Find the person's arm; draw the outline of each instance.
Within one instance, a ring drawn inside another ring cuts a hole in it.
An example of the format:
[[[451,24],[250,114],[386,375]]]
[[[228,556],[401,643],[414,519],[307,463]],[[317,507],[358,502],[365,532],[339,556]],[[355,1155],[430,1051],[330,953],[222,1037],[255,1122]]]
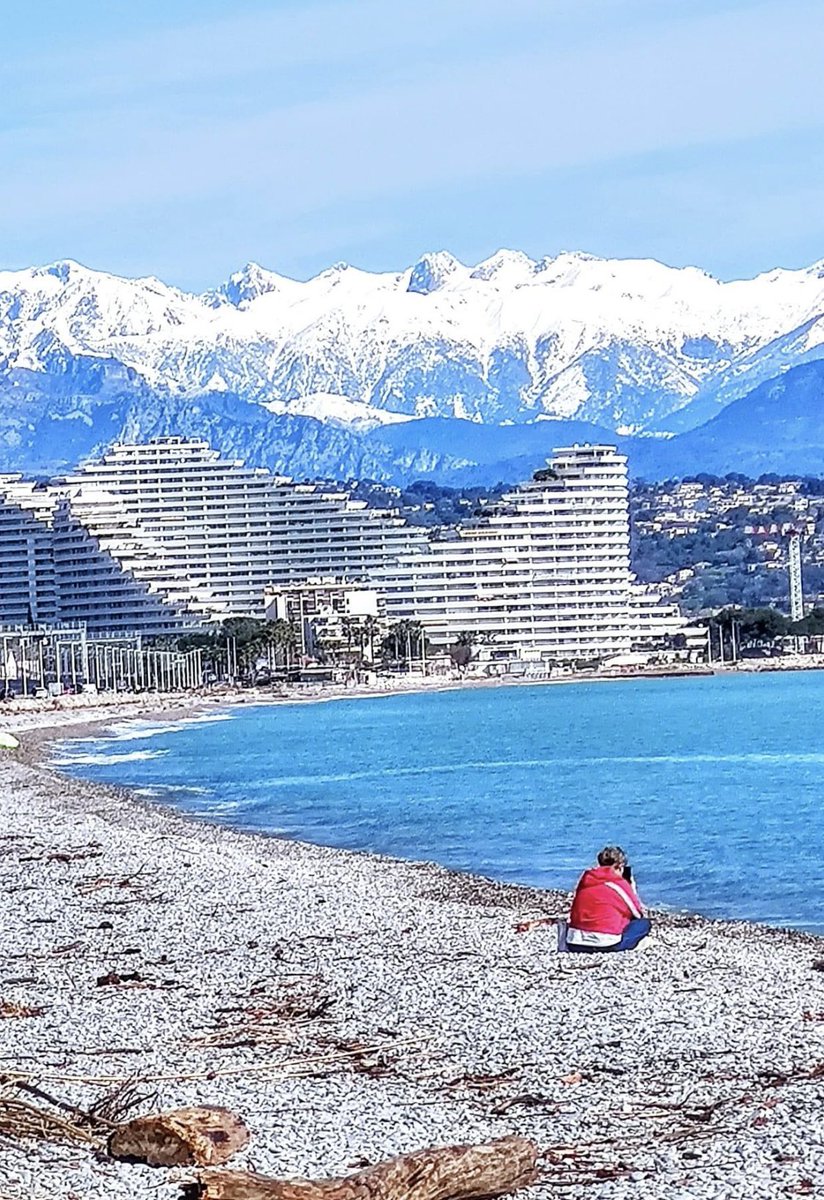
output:
[[[623,869],[623,879],[629,886],[637,903],[638,908],[644,911],[638,893],[637,882],[634,876],[631,866],[627,863]]]
[[[640,899],[632,886],[622,879],[620,880],[616,878],[613,882],[612,880],[605,881],[605,886],[620,896],[629,911],[631,917],[636,919],[643,916],[643,910]]]

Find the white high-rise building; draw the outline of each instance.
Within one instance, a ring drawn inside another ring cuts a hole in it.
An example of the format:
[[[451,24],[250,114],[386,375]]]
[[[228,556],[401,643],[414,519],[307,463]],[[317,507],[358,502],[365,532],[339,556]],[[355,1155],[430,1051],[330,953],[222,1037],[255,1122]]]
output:
[[[85,624],[90,632],[134,631],[152,637],[199,625],[212,617],[213,610],[202,586],[182,573],[179,564],[169,556],[162,542],[139,524],[120,499],[95,487],[70,489],[55,488],[55,505],[52,523],[54,571],[58,610],[60,621]]]
[[[434,644],[448,647],[462,633],[510,653],[538,655],[550,660],[599,659],[627,652],[638,642],[664,632],[668,613],[642,599],[630,569],[627,459],[610,446],[588,445],[556,450],[549,466],[470,521],[433,539],[424,553],[405,554],[396,577],[386,583],[388,618],[420,620]]]
[[[392,512],[373,509],[337,488],[319,484],[299,484],[221,457],[203,441],[164,437],[143,445],[119,445],[70,475],[41,487],[14,475],[0,477],[0,623],[24,623],[32,619],[83,622],[93,631],[129,630],[155,635],[237,615],[264,616],[266,590],[315,576],[360,582],[377,576],[401,553],[427,538]]]
[[[178,595],[188,594],[191,605],[219,617],[242,614],[263,615],[265,588],[317,575],[355,580],[369,578],[425,536],[396,515],[352,499],[347,492],[319,484],[299,484],[222,457],[204,441],[162,437],[144,445],[117,445],[98,460],[90,462],[58,485],[70,499],[72,509],[93,536],[121,556],[135,574],[145,578],[163,571],[164,579],[155,581],[161,591],[173,584]],[[133,531],[119,527],[124,515],[154,547],[150,554],[132,543]]]
[[[56,499],[48,488],[23,479],[19,474],[0,475],[0,625],[12,625],[54,621],[58,619],[52,535],[51,527]]]
[[[556,452],[549,466],[457,529],[431,535],[389,511],[370,508],[342,490],[320,484],[298,484],[223,458],[203,441],[164,437],[144,445],[118,445],[63,479],[38,487],[15,476],[0,477],[0,578],[6,583],[0,610],[6,621],[51,620],[86,624],[91,631],[135,631],[155,635],[239,615],[264,616],[266,592],[314,578],[368,585],[382,593],[389,622],[407,617],[421,622],[434,644],[447,646],[465,632],[508,653],[558,660],[605,658],[673,630],[679,614],[639,588],[630,572],[627,468],[625,458],[610,446],[576,446]]]

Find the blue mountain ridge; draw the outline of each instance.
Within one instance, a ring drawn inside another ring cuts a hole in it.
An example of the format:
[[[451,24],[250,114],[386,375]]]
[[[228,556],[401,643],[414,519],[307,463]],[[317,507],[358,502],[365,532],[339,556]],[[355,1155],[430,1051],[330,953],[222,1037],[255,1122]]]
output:
[[[558,446],[577,441],[616,444],[628,454],[632,477],[656,479],[700,473],[824,473],[824,361],[808,361],[762,383],[698,427],[670,437],[626,437],[588,421],[549,419],[528,423],[497,425],[444,417],[425,418],[380,427],[364,432],[325,423],[311,417],[274,413],[229,391],[184,397],[150,387],[140,375],[115,360],[63,353],[45,372],[17,368],[0,370],[0,471],[42,476],[63,473],[117,440],[134,441],[165,435],[200,436],[226,455],[297,478],[369,478],[399,484],[426,477],[444,484],[486,484],[527,478]]]

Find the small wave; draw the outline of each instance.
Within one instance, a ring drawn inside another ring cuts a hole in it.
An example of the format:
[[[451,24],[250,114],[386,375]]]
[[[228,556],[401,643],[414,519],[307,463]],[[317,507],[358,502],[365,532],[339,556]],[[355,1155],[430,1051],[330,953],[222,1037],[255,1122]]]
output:
[[[234,719],[231,713],[212,713],[183,718],[174,722],[131,721],[119,722],[110,726],[107,740],[119,742],[139,741],[163,735],[179,733],[192,726],[224,722]]]
[[[219,712],[217,713],[209,713],[190,716],[182,719],[180,724],[187,725],[194,725],[218,723],[234,720],[236,714],[228,712]]]
[[[169,751],[163,750],[135,750],[120,754],[114,754],[103,752],[81,752],[65,754],[53,760],[57,766],[69,766],[90,765],[103,766],[155,759],[166,755]]]
[[[244,801],[219,801],[211,802],[207,805],[199,806],[195,811],[200,815],[205,815],[237,812],[243,810],[247,807]],[[187,789],[193,792],[197,791],[201,795],[208,794],[205,789]]]
[[[159,784],[154,786],[134,787],[129,788],[135,796],[143,798],[160,801],[172,801],[190,798],[194,800],[201,800],[211,794],[208,788],[188,785],[164,784]]]
[[[824,764],[824,752],[788,752],[784,753],[757,752],[732,754],[693,753],[656,755],[566,756],[497,760],[465,761],[443,764],[432,763],[411,767],[389,766],[382,768],[336,773],[271,776],[262,781],[268,786],[281,787],[315,784],[360,782],[390,777],[418,777],[446,775],[471,771],[502,771],[543,769],[555,767],[591,767],[623,765],[718,765],[723,764],[793,766],[800,764]]]
[[[158,787],[158,794],[167,795],[178,795],[207,796],[211,794],[209,788],[195,785],[173,784],[164,784]]]
[[[130,723],[122,726],[112,726],[111,731],[106,740],[112,742],[123,742],[140,741],[161,735],[177,733],[181,731],[181,726],[174,724],[153,725],[149,724],[143,725]]]

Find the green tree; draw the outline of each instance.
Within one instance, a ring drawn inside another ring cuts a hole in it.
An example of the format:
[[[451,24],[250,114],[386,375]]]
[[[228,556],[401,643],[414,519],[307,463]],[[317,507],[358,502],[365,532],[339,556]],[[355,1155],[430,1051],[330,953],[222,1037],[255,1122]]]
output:
[[[267,644],[271,651],[275,666],[288,672],[294,667],[299,643],[298,631],[293,622],[280,618],[274,621],[267,622],[266,637]]]
[[[449,648],[450,657],[453,664],[461,671],[465,670],[474,657],[474,649],[479,637],[472,631],[463,631],[457,635],[454,643]]]
[[[382,643],[381,652],[384,659],[403,663],[407,670],[413,661],[418,661],[422,659],[427,647],[425,632],[419,621],[404,619],[392,625]]]
[[[221,634],[227,645],[227,653],[235,662],[240,679],[250,681],[254,674],[255,667],[267,648],[267,621],[250,617],[233,617],[224,621],[221,626]]]
[[[352,656],[352,649],[353,643],[358,635],[358,623],[357,619],[350,616],[343,616],[340,623],[346,644],[347,656],[347,661],[351,662]]]
[[[784,615],[774,608],[764,606],[756,608],[727,607],[712,616],[709,622],[710,630],[720,648],[724,646],[731,649],[734,640],[740,649],[757,647],[762,648],[771,647],[778,641],[792,632],[791,624]]]
[[[815,607],[799,621],[790,624],[790,631],[794,634],[800,636],[820,636],[824,635],[824,608],[819,607]]]

